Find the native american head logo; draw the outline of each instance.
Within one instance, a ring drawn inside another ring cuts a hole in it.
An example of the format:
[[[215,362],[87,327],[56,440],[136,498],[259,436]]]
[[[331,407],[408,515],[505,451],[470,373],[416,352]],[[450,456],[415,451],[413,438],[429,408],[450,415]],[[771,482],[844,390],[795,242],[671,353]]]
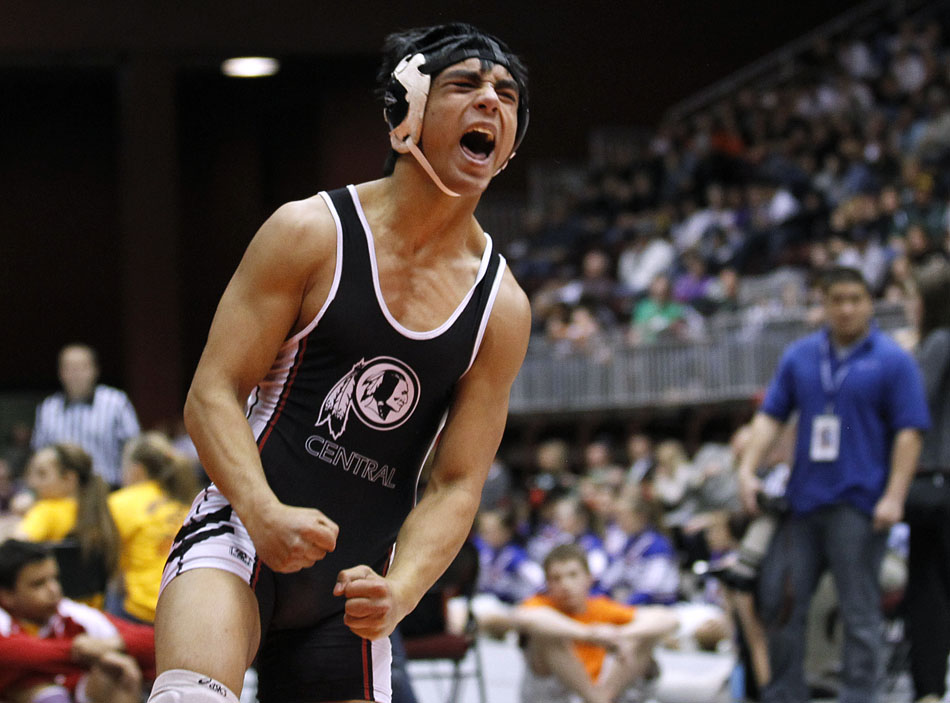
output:
[[[326,424],[333,438],[337,439],[344,433],[351,409],[366,426],[385,431],[398,427],[410,417],[418,402],[420,385],[416,374],[409,366],[395,358],[382,356],[367,361],[362,359],[354,365],[349,372],[334,385],[322,403],[316,426]]]

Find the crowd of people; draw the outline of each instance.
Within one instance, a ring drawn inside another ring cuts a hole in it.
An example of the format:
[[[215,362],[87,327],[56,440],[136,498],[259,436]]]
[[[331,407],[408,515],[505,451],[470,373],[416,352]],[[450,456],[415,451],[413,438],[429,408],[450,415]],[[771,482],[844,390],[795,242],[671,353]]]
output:
[[[20,703],[69,703],[75,699],[101,703],[135,703],[142,700],[142,686],[155,676],[153,624],[162,571],[172,542],[204,478],[195,458],[176,449],[169,437],[158,431],[142,432],[133,405],[123,391],[98,383],[99,369],[95,351],[86,344],[69,344],[59,352],[59,377],[63,388],[37,406],[30,453],[21,453],[15,444],[4,458],[5,497],[0,525],[0,699]]]
[[[796,316],[813,321],[821,273],[836,264],[861,270],[878,301],[906,302],[912,269],[932,257],[950,255],[948,239],[950,63],[944,18],[937,17],[859,36],[844,35],[822,40],[767,86],[742,87],[692,115],[672,117],[637,142],[619,144],[602,163],[591,164],[584,184],[551,192],[543,209],[529,214],[525,237],[512,248],[512,268],[532,299],[536,335],[567,351],[602,354],[605,341],[620,338],[633,345],[697,338],[714,316],[735,315],[748,322]]]
[[[950,330],[950,58],[943,24],[935,18],[866,36],[820,41],[791,76],[763,90],[742,89],[689,119],[668,120],[649,137],[595,168],[580,191],[560,194],[512,249],[511,268],[530,296],[535,334],[572,351],[604,350],[603,338],[615,335],[633,345],[692,339],[715,314],[802,316],[828,326],[788,350],[754,420],[735,428],[730,440],[688,449],[680,439],[637,431],[576,446],[554,436],[538,442],[526,464],[500,454],[488,473],[470,542],[479,554],[477,623],[490,633],[518,630],[526,639],[525,701],[565,699],[575,693],[589,703],[642,700],[657,674],[653,651],[659,645],[717,650],[739,647],[749,664],[749,696],[796,701],[803,695],[802,646],[807,611],[819,574],[828,567],[838,583],[845,631],[841,701],[871,701],[878,685],[880,564],[887,550],[908,564],[906,608],[917,697],[932,703],[943,697],[950,641],[924,625],[935,602],[950,606],[948,533]],[[21,431],[0,464],[3,543],[0,547],[0,698],[23,703],[136,700],[153,669],[151,631],[165,562],[174,544],[188,546],[179,529],[206,478],[187,439],[142,431],[131,402],[121,390],[99,384],[95,350],[71,343],[58,356],[62,390],[39,404],[31,433]],[[894,343],[871,322],[877,299],[906,304],[913,330]],[[789,553],[808,567],[786,582]],[[909,552],[901,536],[904,501],[911,532]],[[849,545],[867,543],[860,560],[847,559]],[[744,292],[752,278],[766,282],[754,296]],[[701,606],[701,620],[686,615],[686,606]],[[325,440],[318,457],[334,463]],[[401,412],[408,396],[380,416]]]

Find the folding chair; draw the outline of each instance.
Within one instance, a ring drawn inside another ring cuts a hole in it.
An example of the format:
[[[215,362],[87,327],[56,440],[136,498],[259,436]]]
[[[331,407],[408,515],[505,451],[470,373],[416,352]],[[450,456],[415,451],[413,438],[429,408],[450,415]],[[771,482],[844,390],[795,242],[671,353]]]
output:
[[[477,684],[480,703],[488,703],[481,656],[478,645],[474,619],[471,614],[470,603],[476,587],[478,574],[478,553],[474,546],[467,542],[443,576],[423,598],[416,610],[401,623],[400,627],[409,661],[451,662],[451,671],[435,669],[412,674],[414,679],[451,680],[451,687],[446,703],[458,703],[462,681],[473,677]],[[468,615],[464,631],[460,633],[451,631],[448,625],[448,601],[458,596],[465,600]],[[467,663],[470,651],[472,662]]]

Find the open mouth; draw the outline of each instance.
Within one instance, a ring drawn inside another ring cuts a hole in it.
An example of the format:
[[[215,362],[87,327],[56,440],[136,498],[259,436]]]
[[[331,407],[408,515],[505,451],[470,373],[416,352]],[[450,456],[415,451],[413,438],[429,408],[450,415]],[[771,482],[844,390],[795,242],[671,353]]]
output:
[[[460,141],[462,149],[471,157],[478,160],[487,160],[491,155],[495,146],[495,137],[490,131],[480,128],[474,128],[463,135]]]

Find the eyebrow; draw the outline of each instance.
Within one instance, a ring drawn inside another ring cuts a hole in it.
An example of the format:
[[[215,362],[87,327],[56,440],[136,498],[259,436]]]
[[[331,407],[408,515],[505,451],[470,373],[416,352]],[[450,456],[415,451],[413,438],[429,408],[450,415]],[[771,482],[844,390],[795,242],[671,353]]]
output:
[[[441,77],[448,81],[459,79],[464,79],[479,82],[483,80],[483,76],[488,73],[467,69],[453,69],[442,74]],[[517,82],[512,79],[501,78],[493,84],[496,90],[512,90],[520,94]]]

